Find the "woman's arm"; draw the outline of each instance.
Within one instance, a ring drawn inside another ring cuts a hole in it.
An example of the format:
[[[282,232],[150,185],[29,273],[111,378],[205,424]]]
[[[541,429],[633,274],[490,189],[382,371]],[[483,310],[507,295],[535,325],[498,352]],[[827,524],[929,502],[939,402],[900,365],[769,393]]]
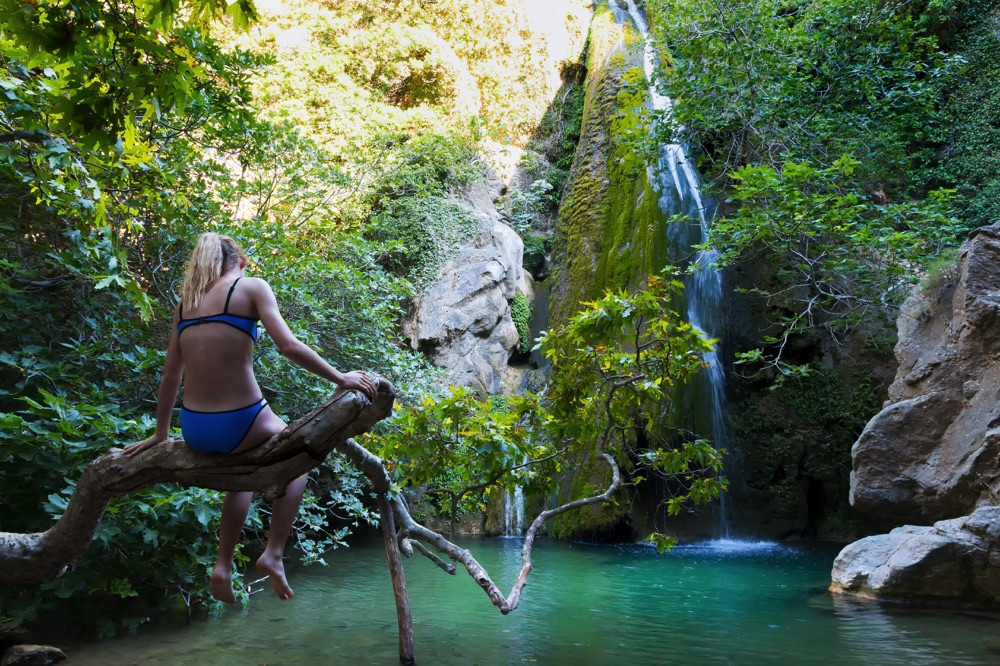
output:
[[[249,293],[258,315],[268,333],[275,342],[281,354],[301,367],[345,389],[359,389],[373,400],[377,390],[375,382],[363,372],[357,371],[345,373],[339,372],[328,363],[313,349],[296,338],[281,315],[274,294],[267,282],[261,279],[252,279]]]
[[[178,314],[175,308],[171,326],[171,333],[157,398],[157,425],[155,434],[144,440],[128,446],[124,448],[124,453],[128,456],[132,456],[167,439],[172,418],[173,409],[183,375],[184,366],[177,334]]]

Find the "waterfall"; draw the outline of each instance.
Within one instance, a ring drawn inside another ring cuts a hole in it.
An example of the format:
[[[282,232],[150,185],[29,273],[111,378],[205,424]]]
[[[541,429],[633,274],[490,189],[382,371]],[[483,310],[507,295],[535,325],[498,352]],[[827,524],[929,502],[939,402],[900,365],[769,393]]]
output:
[[[683,146],[675,143],[662,146],[657,165],[648,169],[647,176],[659,192],[659,208],[665,216],[681,215],[691,223],[668,223],[668,234],[671,257],[676,263],[694,266],[685,279],[686,313],[689,322],[710,338],[719,338],[722,331],[722,282],[720,272],[712,267],[718,253],[713,249],[698,250],[691,256],[694,246],[705,244],[708,239],[708,222],[696,172],[688,160]],[[725,376],[717,351],[711,351],[703,355],[707,367],[699,375],[691,392],[695,407],[705,406],[706,411],[695,414],[695,432],[710,435],[716,448],[727,448],[730,443],[726,418]],[[608,0],[617,23],[624,24],[630,19],[643,38],[643,61],[652,109],[668,117],[672,106],[671,100],[656,90],[655,50],[652,46],[646,21],[633,0],[625,0],[627,11],[614,0]],[[726,493],[719,501],[720,519],[719,524],[720,536],[727,538],[731,536]]]
[[[517,537],[521,536],[523,532],[524,516],[524,498],[522,486],[518,485],[512,494],[504,489],[504,536],[511,537]]]

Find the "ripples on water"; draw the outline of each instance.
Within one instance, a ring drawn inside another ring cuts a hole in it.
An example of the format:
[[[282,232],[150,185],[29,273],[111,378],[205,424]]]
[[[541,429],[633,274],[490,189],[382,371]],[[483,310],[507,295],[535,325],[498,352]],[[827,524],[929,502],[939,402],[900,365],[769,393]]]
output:
[[[428,562],[414,558],[406,563],[419,664],[644,664],[1000,664],[1000,624],[995,616],[920,611],[833,597],[826,591],[835,546],[725,540],[683,544],[662,555],[650,546],[600,546],[541,541],[536,544],[532,572],[519,609],[504,618],[465,572],[449,577]],[[291,574],[297,597],[285,603],[268,594],[253,595],[249,608],[232,610],[185,626],[146,627],[136,636],[68,648],[72,665],[91,665],[368,664],[398,664],[393,597],[380,541],[362,541],[329,557],[331,567],[298,569]],[[520,569],[520,539],[463,540],[506,593]]]

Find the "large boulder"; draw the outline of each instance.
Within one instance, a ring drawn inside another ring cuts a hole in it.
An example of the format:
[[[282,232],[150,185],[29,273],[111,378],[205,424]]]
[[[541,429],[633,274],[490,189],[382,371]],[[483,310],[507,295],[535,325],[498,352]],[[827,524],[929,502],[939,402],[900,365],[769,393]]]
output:
[[[969,516],[937,522],[932,526],[903,526],[886,534],[868,537],[850,545],[841,552],[834,562],[831,588],[834,592],[920,603],[966,606],[981,608],[1000,608],[1000,506],[986,506],[978,509]]]
[[[416,301],[414,311],[404,327],[412,346],[422,351],[437,365],[448,369],[450,383],[467,387],[483,395],[498,393],[510,354],[520,339],[511,315],[510,302],[518,291],[527,289],[522,270],[523,242],[516,232],[501,222],[493,202],[502,191],[502,183],[477,184],[465,190],[457,201],[480,218],[480,233],[457,250],[438,272],[437,278],[424,289]]]
[[[883,410],[870,421],[852,449],[851,502],[857,509],[919,524],[969,514],[981,499],[993,497],[1000,488],[1000,362],[1000,248],[1000,223],[974,231],[960,251],[957,268],[944,274],[939,284],[916,289],[904,305],[898,322],[899,339],[895,352],[900,366]]]

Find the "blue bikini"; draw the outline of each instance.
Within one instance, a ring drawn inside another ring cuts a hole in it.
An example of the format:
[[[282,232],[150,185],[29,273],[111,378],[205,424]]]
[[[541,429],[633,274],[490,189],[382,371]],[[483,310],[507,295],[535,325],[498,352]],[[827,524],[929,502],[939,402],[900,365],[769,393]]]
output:
[[[192,449],[204,453],[229,453],[238,446],[249,432],[256,419],[268,403],[262,398],[246,407],[218,412],[204,412],[181,407],[180,412],[180,424],[185,441]],[[255,344],[260,335],[257,319],[228,313],[229,303],[239,277],[233,283],[228,293],[223,313],[188,319],[184,319],[182,309],[179,311],[178,336],[189,327],[209,323],[223,323],[245,332]]]
[[[210,323],[223,323],[231,326],[248,334],[254,343],[259,339],[259,327],[256,319],[249,317],[227,313],[229,304],[236,285],[241,278],[237,278],[233,283],[227,295],[223,313],[188,319],[183,319],[182,306],[179,312],[178,336],[185,330],[193,326]]]

